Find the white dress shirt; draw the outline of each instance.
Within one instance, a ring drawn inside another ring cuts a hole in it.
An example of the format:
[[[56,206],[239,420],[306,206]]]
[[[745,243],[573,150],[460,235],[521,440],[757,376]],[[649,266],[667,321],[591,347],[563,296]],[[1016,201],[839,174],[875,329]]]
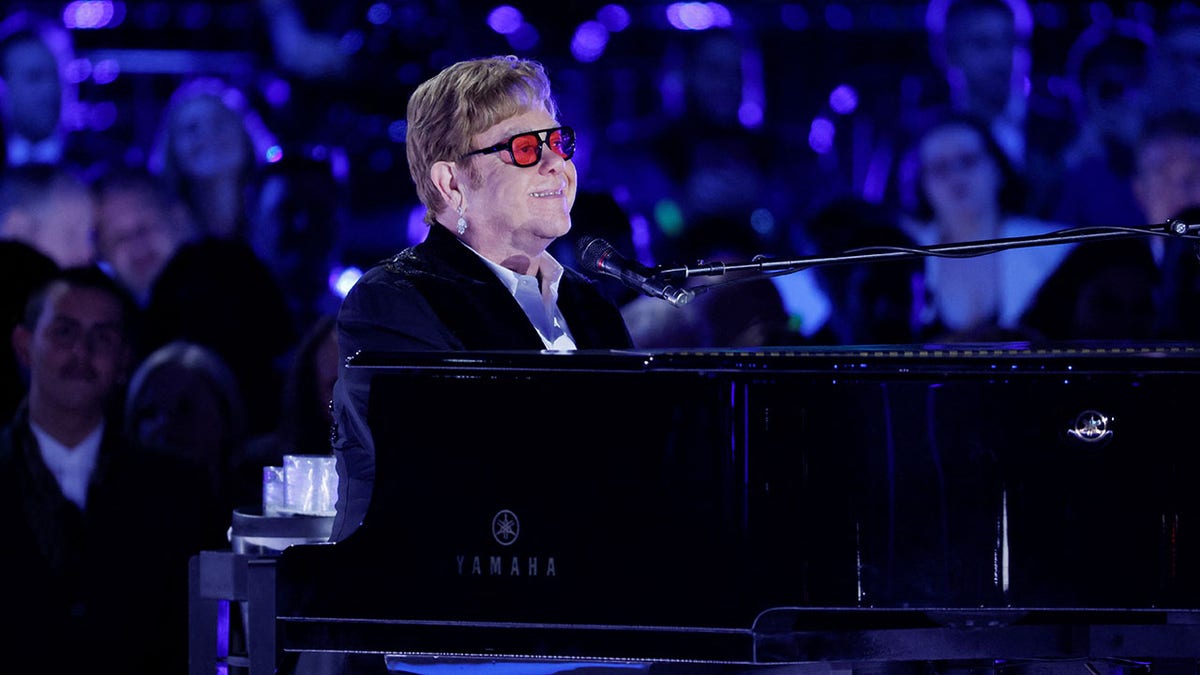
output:
[[[78,506],[81,510],[85,508],[89,483],[96,465],[101,441],[105,425],[102,423],[78,444],[73,447],[64,446],[42,428],[31,421],[31,428],[37,440],[40,452],[44,462],[57,481],[64,496]]]
[[[539,283],[538,277],[516,273],[481,256],[480,257],[504,284],[512,294],[540,336],[547,350],[561,351],[577,349],[576,343],[557,304],[559,286],[564,272],[563,267],[547,252],[542,252],[540,266],[541,276],[545,283]]]

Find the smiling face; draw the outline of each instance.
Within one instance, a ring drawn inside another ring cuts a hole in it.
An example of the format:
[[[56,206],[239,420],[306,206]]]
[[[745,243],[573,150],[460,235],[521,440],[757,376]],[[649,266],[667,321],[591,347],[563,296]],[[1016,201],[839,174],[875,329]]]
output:
[[[500,152],[463,158],[459,164],[473,163],[458,170],[464,217],[469,225],[462,238],[473,248],[489,259],[506,266],[509,262],[538,256],[556,239],[566,234],[571,228],[570,212],[576,196],[577,172],[574,163],[543,147],[540,162],[530,167],[515,167],[508,152]],[[519,133],[560,126],[546,110],[528,110],[494,125],[476,135],[472,147],[481,148],[500,143]],[[456,222],[457,212],[453,216],[441,220],[451,226]]]

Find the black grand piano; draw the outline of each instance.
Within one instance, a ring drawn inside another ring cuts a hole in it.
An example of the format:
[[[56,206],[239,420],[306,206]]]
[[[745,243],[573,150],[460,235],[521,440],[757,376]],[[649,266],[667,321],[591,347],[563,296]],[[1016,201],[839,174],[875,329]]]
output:
[[[380,672],[425,673],[436,667],[512,664],[525,673],[626,669],[667,673],[802,673],[934,666],[933,670],[995,668],[1001,663],[1084,672],[1177,667],[1192,673],[1200,656],[1200,447],[1196,435],[1200,347],[1172,344],[1045,347],[1018,343],[698,352],[421,353],[361,355],[352,367],[372,371],[370,420],[377,444],[377,480],[370,509],[360,529],[340,543],[291,546],[275,557],[211,563],[193,579],[197,605],[227,594],[249,606],[247,668],[264,674],[300,654],[349,654],[378,660]],[[235,582],[213,582],[215,569],[234,572]],[[196,656],[192,672],[214,672]]]

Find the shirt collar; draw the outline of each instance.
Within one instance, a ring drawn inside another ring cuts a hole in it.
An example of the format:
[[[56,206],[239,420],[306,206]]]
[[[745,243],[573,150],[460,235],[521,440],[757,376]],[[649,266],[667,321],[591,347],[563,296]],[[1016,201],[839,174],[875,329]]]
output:
[[[541,338],[546,349],[553,350],[572,350],[577,348],[557,301],[559,287],[565,269],[545,250],[540,254],[539,271],[540,281],[530,275],[520,274],[493,262],[467,246],[469,250],[478,255],[508,290]]]
[[[559,286],[564,273],[564,267],[547,251],[543,251],[540,255],[539,272],[543,296],[548,296],[552,301],[557,299]],[[531,276],[520,274],[488,259],[465,243],[460,241],[465,247],[479,257],[496,275],[510,292],[515,295],[517,291],[520,278]]]

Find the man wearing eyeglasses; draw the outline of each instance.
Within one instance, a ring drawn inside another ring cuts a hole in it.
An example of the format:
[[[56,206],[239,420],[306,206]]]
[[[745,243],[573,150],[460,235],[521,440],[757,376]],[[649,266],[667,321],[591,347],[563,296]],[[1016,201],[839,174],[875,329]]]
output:
[[[546,249],[558,238],[568,233],[577,187],[574,129],[561,123],[547,76],[539,63],[510,56],[469,60],[452,65],[418,87],[408,103],[406,147],[409,167],[430,228],[427,238],[368,271],[349,292],[340,309],[337,326],[342,362],[361,352],[428,350],[540,350],[619,349],[633,346],[617,308],[589,280],[555,260]],[[366,511],[374,469],[374,453],[366,420],[368,383],[343,366],[334,394],[335,448],[339,456],[339,497],[333,539],[342,539],[356,528]]]

